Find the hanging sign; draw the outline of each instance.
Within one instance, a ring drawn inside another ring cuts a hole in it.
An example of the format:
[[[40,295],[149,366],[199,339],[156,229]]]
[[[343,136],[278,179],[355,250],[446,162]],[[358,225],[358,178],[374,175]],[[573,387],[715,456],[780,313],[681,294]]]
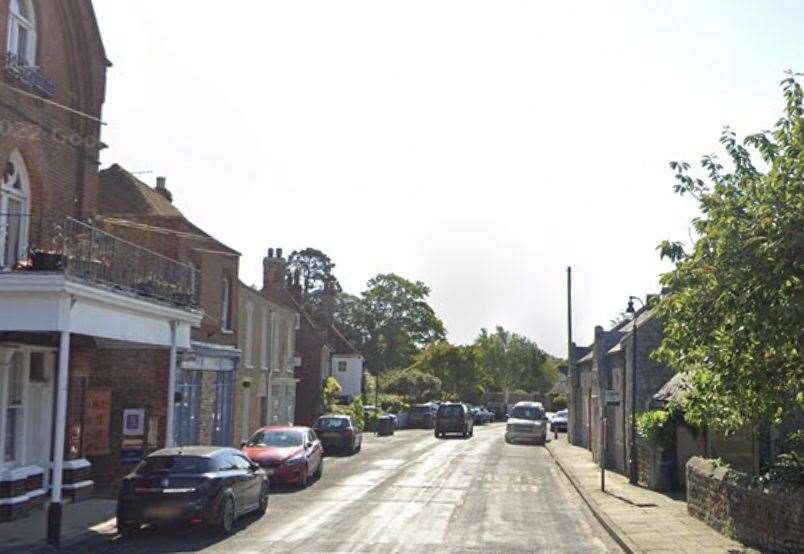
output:
[[[607,406],[620,406],[620,395],[618,391],[611,389],[605,389],[605,402]]]

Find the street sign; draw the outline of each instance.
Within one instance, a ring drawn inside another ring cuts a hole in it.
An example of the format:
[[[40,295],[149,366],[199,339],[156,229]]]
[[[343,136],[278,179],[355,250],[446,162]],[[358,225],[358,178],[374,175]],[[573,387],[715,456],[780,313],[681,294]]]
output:
[[[605,402],[607,406],[619,406],[620,402],[620,395],[618,391],[611,389],[605,389]]]

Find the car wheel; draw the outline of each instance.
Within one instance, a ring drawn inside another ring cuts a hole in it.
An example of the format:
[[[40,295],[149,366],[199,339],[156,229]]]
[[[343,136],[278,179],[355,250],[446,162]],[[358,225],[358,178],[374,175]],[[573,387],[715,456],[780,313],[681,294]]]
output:
[[[262,516],[267,512],[269,497],[269,487],[267,484],[263,484],[259,500],[258,511]]]
[[[434,434],[435,438],[440,438],[440,435],[438,431],[436,430],[435,429]]]
[[[231,533],[235,517],[235,504],[233,498],[227,495],[222,499],[218,514],[218,518],[216,525],[218,532],[225,535]]]
[[[140,528],[140,523],[136,522],[125,522],[121,523],[118,523],[117,528],[119,534],[124,538],[130,538],[136,535]]]
[[[510,444],[513,442],[509,439],[511,438],[505,437],[505,440],[506,444]]]

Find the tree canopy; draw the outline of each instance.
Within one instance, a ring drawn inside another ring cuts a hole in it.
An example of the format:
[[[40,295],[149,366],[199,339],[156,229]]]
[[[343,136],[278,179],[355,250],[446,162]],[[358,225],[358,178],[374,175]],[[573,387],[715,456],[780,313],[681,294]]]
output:
[[[288,268],[292,271],[298,271],[303,288],[306,295],[312,295],[323,290],[325,284],[330,280],[334,279],[333,271],[335,266],[330,257],[320,250],[308,247],[298,251],[293,251],[288,258]]]
[[[427,372],[440,380],[443,394],[447,399],[460,399],[471,402],[479,403],[489,383],[489,378],[481,365],[477,350],[472,346],[453,345],[446,341],[440,341],[429,345],[417,354],[411,370]]]
[[[659,246],[662,256],[675,261],[675,268],[661,277],[667,292],[657,306],[664,325],[664,341],[655,356],[690,375],[692,389],[685,402],[686,419],[725,430],[736,430],[747,423],[778,422],[792,413],[796,406],[804,409],[804,367],[801,356],[804,314],[804,126],[801,87],[792,74],[782,82],[785,110],[772,131],[763,131],[739,141],[734,132],[726,127],[720,140],[725,151],[728,169],[713,155],[703,156],[701,163],[706,178],[691,177],[689,163],[671,162],[677,194],[693,196],[702,214],[692,222],[699,238],[689,253],[680,242],[664,242]],[[763,161],[763,169],[756,167],[750,148]]]

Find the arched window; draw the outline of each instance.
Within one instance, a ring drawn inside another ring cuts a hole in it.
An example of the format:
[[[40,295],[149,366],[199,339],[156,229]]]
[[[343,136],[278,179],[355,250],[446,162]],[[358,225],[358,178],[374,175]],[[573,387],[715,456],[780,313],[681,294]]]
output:
[[[0,183],[0,269],[7,269],[13,266],[20,258],[24,257],[27,249],[30,206],[30,189],[28,175],[23,159],[19,152],[15,150],[11,155]]]
[[[11,0],[9,7],[9,21],[7,35],[7,51],[10,57],[20,65],[31,66],[36,66],[36,20],[32,2],[28,0]]]

